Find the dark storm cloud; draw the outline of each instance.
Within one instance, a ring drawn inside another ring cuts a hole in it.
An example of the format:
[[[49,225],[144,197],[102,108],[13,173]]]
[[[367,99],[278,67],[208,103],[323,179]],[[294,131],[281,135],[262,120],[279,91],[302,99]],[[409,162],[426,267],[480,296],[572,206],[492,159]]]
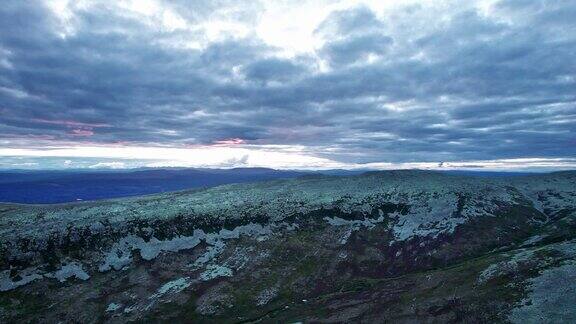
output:
[[[334,12],[317,28],[316,33],[321,35],[328,39],[327,44],[322,48],[321,53],[334,65],[348,64],[353,63],[361,59],[367,59],[369,54],[376,55],[381,55],[385,53],[387,48],[393,43],[393,39],[383,33],[385,32],[384,25],[369,8],[361,6],[351,10]]]
[[[241,37],[224,37],[207,41],[202,31],[161,28],[104,4],[75,9],[73,17],[65,26],[47,7],[36,2],[9,1],[0,8],[0,138],[5,139],[28,139],[31,146],[36,139],[81,143],[133,143],[167,145],[204,144],[235,138],[254,144],[303,145],[319,155],[348,162],[464,160],[533,157],[575,157],[576,94],[576,24],[572,18],[576,8],[572,1],[499,1],[488,13],[472,5],[429,8],[421,6],[399,7],[389,13],[377,14],[367,7],[356,7],[331,13],[313,32],[324,41],[315,52],[281,57],[281,49],[267,44],[253,32]],[[186,2],[167,3],[191,24],[201,23],[206,15],[221,7],[231,7],[225,14],[251,26],[256,26],[262,5],[241,6],[232,2],[199,2],[190,7]],[[193,38],[206,42],[204,46],[186,46]]]
[[[335,38],[346,37],[351,35],[375,32],[381,30],[384,26],[383,22],[379,20],[373,11],[367,7],[363,6],[359,6],[348,10],[336,11],[330,14],[318,27],[314,32],[324,35],[329,38]]]

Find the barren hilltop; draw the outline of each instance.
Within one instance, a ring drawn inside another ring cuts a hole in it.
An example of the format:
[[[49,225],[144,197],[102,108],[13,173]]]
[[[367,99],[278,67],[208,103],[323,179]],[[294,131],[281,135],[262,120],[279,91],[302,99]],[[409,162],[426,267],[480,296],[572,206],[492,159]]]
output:
[[[475,322],[576,321],[576,171],[524,176],[487,178],[427,171],[377,171],[355,176],[318,176],[245,184],[233,184],[211,188],[105,201],[49,205],[0,204],[0,321],[111,323],[172,321],[177,322],[430,322]]]

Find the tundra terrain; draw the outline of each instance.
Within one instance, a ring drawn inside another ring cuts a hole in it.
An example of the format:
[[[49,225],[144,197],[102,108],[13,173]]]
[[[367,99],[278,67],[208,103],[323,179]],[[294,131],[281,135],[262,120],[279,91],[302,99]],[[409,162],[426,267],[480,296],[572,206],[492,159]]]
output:
[[[421,322],[576,322],[576,172],[559,172],[546,174],[491,178],[416,170],[372,172],[351,176],[310,175],[294,179],[230,185],[122,199],[48,205],[0,204],[0,322],[87,323],[164,322],[182,323],[319,322],[392,322],[396,323]]]

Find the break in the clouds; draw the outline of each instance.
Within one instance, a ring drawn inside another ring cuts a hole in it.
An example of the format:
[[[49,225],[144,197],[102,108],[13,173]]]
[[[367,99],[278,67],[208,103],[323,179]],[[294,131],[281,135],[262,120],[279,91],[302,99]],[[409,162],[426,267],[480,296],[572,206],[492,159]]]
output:
[[[573,0],[431,1],[311,1],[307,2],[265,1],[166,1],[154,0],[112,1],[7,1],[0,8],[0,167],[36,166],[40,167],[99,166],[264,166],[292,168],[418,166],[444,165],[486,167],[507,166],[576,168],[576,4]]]

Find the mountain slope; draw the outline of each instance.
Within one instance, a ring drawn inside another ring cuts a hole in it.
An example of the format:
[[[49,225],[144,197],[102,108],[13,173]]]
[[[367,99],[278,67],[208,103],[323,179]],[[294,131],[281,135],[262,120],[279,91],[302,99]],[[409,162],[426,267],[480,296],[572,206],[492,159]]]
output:
[[[505,178],[482,178],[423,171],[386,171],[347,177],[320,176],[249,184],[227,185],[213,188],[117,200],[44,206],[4,204],[0,206],[0,308],[4,320],[114,322],[136,321],[219,322],[266,321],[274,322],[307,321],[341,322],[345,321],[394,322],[427,321],[520,321],[545,315],[552,319],[571,319],[575,312],[567,304],[576,294],[576,284],[550,285],[555,282],[572,282],[576,240],[576,173],[572,172]]]

